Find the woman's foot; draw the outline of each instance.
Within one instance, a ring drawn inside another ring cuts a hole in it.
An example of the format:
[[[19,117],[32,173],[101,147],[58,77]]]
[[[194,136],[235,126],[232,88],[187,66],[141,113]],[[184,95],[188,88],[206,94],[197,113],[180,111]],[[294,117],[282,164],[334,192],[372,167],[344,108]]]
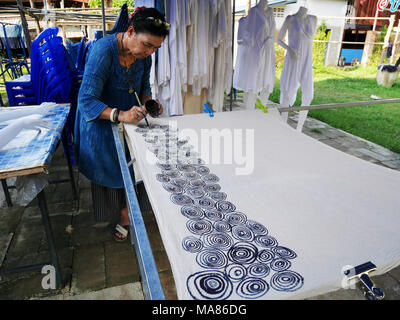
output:
[[[114,235],[115,240],[119,242],[124,241],[125,241],[128,236],[129,232],[129,221],[127,208],[125,208],[121,210],[120,217],[121,215],[120,219],[119,228],[118,225],[116,227]],[[124,229],[122,229],[120,227],[121,227]],[[126,230],[126,232],[123,231]]]

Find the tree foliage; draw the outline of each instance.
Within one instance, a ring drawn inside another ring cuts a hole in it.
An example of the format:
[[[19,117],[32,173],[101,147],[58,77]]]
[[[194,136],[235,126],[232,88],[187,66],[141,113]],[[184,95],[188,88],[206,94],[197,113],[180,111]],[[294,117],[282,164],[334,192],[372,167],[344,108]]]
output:
[[[324,42],[314,42],[313,47],[313,65],[316,66],[320,66],[324,65],[327,48],[328,43]],[[328,31],[325,21],[322,21],[321,25],[319,26],[316,34],[314,38],[314,40],[319,40],[328,41],[330,37],[330,31]]]
[[[122,6],[126,1],[129,7],[134,7],[134,0],[113,0],[112,3],[113,8],[117,8]],[[89,7],[94,8],[101,8],[101,0],[89,0]]]

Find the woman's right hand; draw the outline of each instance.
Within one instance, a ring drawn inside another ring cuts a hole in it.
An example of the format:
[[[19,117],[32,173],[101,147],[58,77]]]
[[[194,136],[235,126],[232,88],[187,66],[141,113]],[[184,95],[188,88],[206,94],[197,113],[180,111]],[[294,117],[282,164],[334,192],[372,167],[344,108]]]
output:
[[[135,123],[139,123],[146,115],[146,110],[143,108],[138,107],[140,106],[135,106],[130,109],[131,110],[126,111],[122,111],[120,112],[118,120],[122,122]]]

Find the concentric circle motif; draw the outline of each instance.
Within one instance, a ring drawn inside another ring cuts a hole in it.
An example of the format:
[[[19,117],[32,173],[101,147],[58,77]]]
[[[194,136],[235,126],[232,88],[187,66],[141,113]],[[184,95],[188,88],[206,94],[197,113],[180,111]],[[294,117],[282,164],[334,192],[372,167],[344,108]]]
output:
[[[204,166],[200,166],[196,168],[196,172],[201,175],[206,175],[210,173],[210,169]]]
[[[251,220],[247,220],[246,225],[252,230],[255,235],[267,235],[268,233],[268,231],[266,227],[259,223],[255,221]]]
[[[186,179],[191,180],[199,180],[201,177],[198,173],[194,172],[185,172],[183,175]],[[192,165],[191,167],[193,167]]]
[[[203,197],[195,199],[195,203],[199,206],[206,209],[213,209],[215,206],[215,201],[210,198],[206,197]]]
[[[296,272],[289,270],[287,271],[279,272],[274,274],[271,278],[270,283],[272,288],[278,291],[292,292],[298,290],[302,287],[304,283],[304,279],[301,275]]]
[[[184,188],[188,185],[189,181],[181,178],[176,178],[178,179],[171,179],[170,183],[178,186]]]
[[[230,264],[226,266],[225,270],[225,274],[229,277],[232,282],[238,282],[244,279],[247,275],[247,269],[243,265],[237,264]]]
[[[231,236],[226,233],[222,232],[217,232],[213,232],[208,234],[201,235],[201,239],[205,246],[208,247],[215,249],[224,250],[228,250],[232,245],[234,241],[233,240]]]
[[[229,278],[223,273],[219,271],[203,271],[190,275],[187,280],[187,287],[189,292],[193,299],[200,300],[206,299],[219,300],[224,300],[230,297],[232,293],[233,289],[233,285]]]
[[[187,205],[191,205],[195,202],[188,196],[183,194],[176,194],[178,195],[173,194],[172,196],[171,194],[171,201],[176,204],[179,205],[183,206]]]
[[[208,193],[213,192],[217,192],[221,190],[221,186],[218,184],[208,184],[204,186],[204,190]]]
[[[201,240],[195,237],[191,236],[186,236],[182,241],[182,245],[183,249],[191,253],[195,253],[200,252],[203,248],[203,244]]]
[[[171,193],[175,194],[179,194],[183,193],[183,188],[172,184],[170,183],[163,183],[162,185],[165,190]]]
[[[194,166],[186,164],[179,164],[176,166],[177,170],[187,173],[195,171],[196,168]]]
[[[158,174],[157,173],[156,178],[159,182],[165,183],[170,182],[171,178],[164,174]]]
[[[281,258],[277,258],[273,260],[272,261],[270,264],[271,269],[278,272],[287,270],[288,269],[291,267],[291,262],[287,260]]]
[[[200,198],[204,197],[206,193],[205,192],[202,187],[193,187],[191,188],[186,188],[185,193],[186,191],[186,194],[193,198]]]
[[[212,221],[219,221],[224,219],[224,214],[221,212],[214,210],[205,210],[205,214],[206,218],[207,218]]]
[[[243,298],[248,299],[256,299],[261,297],[266,294],[269,290],[269,286],[267,282],[262,279],[256,278],[246,278],[246,279],[239,283],[239,284],[236,289],[236,293]]]
[[[246,215],[240,212],[233,212],[226,214],[225,218],[227,222],[233,226],[236,225],[241,225],[245,226],[246,224],[247,219]]]
[[[260,251],[259,252],[257,260],[263,263],[267,263],[271,262],[274,258],[275,256],[273,252],[269,249],[264,249]]]
[[[231,231],[231,227],[230,224],[225,221],[215,221],[213,225],[214,229],[219,232],[225,232],[227,233]]]
[[[293,259],[297,257],[297,254],[292,250],[288,248],[280,246],[275,246],[277,247],[273,247],[272,250],[275,254],[279,255],[281,258],[286,259]]]
[[[227,198],[227,194],[223,192],[211,192],[207,194],[209,195],[209,197],[216,201],[226,200],[225,199]]]
[[[243,225],[234,225],[232,228],[232,234],[234,238],[240,241],[247,241],[251,242],[254,238],[254,233],[247,227]]]
[[[227,265],[228,261],[227,257],[226,256],[222,251],[214,249],[205,249],[203,250],[197,254],[196,259],[197,263],[202,267],[208,269],[216,269],[223,268]]]
[[[199,220],[204,218],[204,213],[202,209],[200,207],[196,206],[183,206],[181,209],[181,213],[186,217],[193,220]]]
[[[256,259],[258,254],[258,250],[255,246],[250,243],[244,242],[240,242],[236,243],[230,248],[228,252],[228,256],[229,260],[235,263],[242,264],[249,264],[253,263]]]
[[[195,187],[203,187],[205,186],[205,182],[203,180],[197,179],[195,180],[191,180],[190,182],[190,186]]]
[[[188,220],[186,224],[188,230],[194,234],[199,235],[210,233],[213,231],[213,228],[212,223],[204,219],[202,220]]]
[[[267,277],[269,275],[270,271],[270,269],[267,264],[261,263],[255,263],[251,265],[247,268],[247,269],[249,276],[261,278]]]
[[[225,200],[221,200],[216,203],[216,209],[224,213],[228,213],[232,212],[236,210],[236,207],[230,202]]]
[[[214,174],[206,174],[201,177],[207,184],[214,183],[218,182],[219,180],[218,176],[217,176]]]
[[[162,173],[167,176],[174,179],[180,177],[181,175],[181,173],[177,170],[162,170]]]
[[[198,158],[190,158],[189,160],[188,158],[188,163],[194,165],[204,165],[205,163],[202,159]]]
[[[165,170],[171,170],[176,169],[176,166],[172,164],[168,163],[164,163],[158,162],[156,164],[160,169]]]
[[[258,235],[260,236],[256,236],[255,239],[256,244],[262,247],[270,247],[277,246],[278,244],[277,240],[271,236],[267,235]]]

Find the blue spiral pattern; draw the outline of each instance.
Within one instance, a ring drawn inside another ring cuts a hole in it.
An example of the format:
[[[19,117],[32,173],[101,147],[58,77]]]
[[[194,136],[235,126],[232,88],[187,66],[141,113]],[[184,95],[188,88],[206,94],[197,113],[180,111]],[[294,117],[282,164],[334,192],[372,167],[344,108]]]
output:
[[[250,229],[243,225],[234,225],[232,228],[232,234],[235,239],[241,241],[246,241],[251,242],[254,238],[254,234]]]
[[[214,232],[207,234],[202,235],[201,239],[205,246],[210,248],[222,250],[224,251],[230,249],[234,242],[231,236],[230,236],[226,233],[222,232],[218,232],[214,231]]]
[[[205,197],[206,194],[203,188],[201,187],[191,187],[186,189],[186,194],[191,197],[194,198],[201,198]]]
[[[236,243],[229,249],[228,254],[229,260],[235,263],[242,264],[249,264],[253,263],[256,259],[258,254],[258,249],[253,244],[245,242],[240,242]]]
[[[163,183],[162,185],[165,190],[173,194],[182,194],[183,192],[183,188],[170,183]]]
[[[216,201],[226,200],[225,199],[227,198],[227,194],[223,192],[209,192],[208,194],[210,198],[211,198]]]
[[[248,272],[246,267],[240,264],[230,264],[226,266],[225,270],[225,274],[230,278],[232,282],[237,282],[242,280],[247,276],[247,272]]]
[[[269,286],[267,282],[262,279],[258,278],[246,278],[246,279],[239,283],[238,287],[237,285],[236,293],[243,298],[248,299],[256,299],[263,296],[264,295],[269,291]]]
[[[304,279],[301,275],[296,272],[288,270],[289,271],[279,272],[274,274],[271,278],[270,284],[273,289],[278,291],[291,292],[299,290],[303,285],[304,283]]]
[[[171,201],[176,204],[181,206],[190,205],[194,204],[194,201],[189,196],[181,194],[176,194],[178,195],[171,195]]]
[[[193,299],[200,300],[205,299],[220,300],[224,300],[230,297],[233,290],[233,286],[231,280],[223,272],[217,271],[204,271],[195,273],[188,277],[186,284],[189,292]]]
[[[225,218],[229,224],[233,225],[231,226],[241,225],[245,226],[247,219],[246,215],[240,212],[234,212],[226,214]]]
[[[216,221],[213,225],[214,229],[219,232],[223,232],[230,233],[232,228],[231,228],[230,224],[225,221]]]
[[[257,257],[258,261],[259,261],[266,264],[272,261],[273,260],[275,255],[274,254],[271,250],[267,249],[262,249],[264,250],[259,251],[258,258]]]
[[[200,207],[196,206],[185,206],[181,208],[181,213],[186,217],[193,220],[200,220],[204,218],[204,213],[202,209]]]
[[[267,264],[263,263],[255,263],[251,265],[247,268],[249,276],[255,277],[264,278],[268,276],[270,272],[270,269]]]
[[[292,266],[291,265],[290,261],[280,258],[275,258],[270,264],[271,269],[278,272],[287,270],[288,269]]]
[[[205,249],[203,250],[197,254],[196,259],[197,263],[202,267],[208,269],[218,269],[223,268],[227,265],[228,261],[227,257],[222,251],[214,249],[210,250],[211,249]]]
[[[221,190],[221,186],[218,184],[206,184],[208,185],[204,186],[204,190],[208,193],[215,192],[217,192]]]
[[[200,252],[203,248],[203,244],[201,240],[197,238],[192,236],[187,236],[189,237],[185,237],[182,241],[182,245],[183,249],[189,252],[194,253]]]
[[[211,222],[204,220],[188,220],[186,225],[189,231],[193,233],[193,234],[200,235],[210,233],[213,231],[213,227],[211,223]]]
[[[181,247],[189,254],[196,254],[196,261],[199,267],[205,270],[191,274],[187,279],[187,290],[194,299],[228,299],[234,294],[245,299],[257,299],[266,295],[271,290],[286,292],[291,292],[301,289],[304,284],[304,278],[295,271],[290,270],[292,264],[289,260],[295,259],[297,255],[293,250],[278,244],[277,239],[270,235],[268,229],[262,224],[248,218],[246,214],[236,210],[235,204],[227,200],[227,194],[221,191],[220,181],[219,177],[211,172],[202,159],[197,158],[197,153],[192,150],[193,146],[189,144],[187,140],[178,138],[178,132],[167,125],[150,124],[150,128],[144,125],[138,125],[136,132],[142,135],[148,143],[149,150],[154,153],[158,160],[156,164],[162,173],[156,173],[156,178],[167,192],[173,193],[169,197],[174,204],[181,206],[180,211],[183,216],[187,218],[186,227],[190,235],[183,238]]]

